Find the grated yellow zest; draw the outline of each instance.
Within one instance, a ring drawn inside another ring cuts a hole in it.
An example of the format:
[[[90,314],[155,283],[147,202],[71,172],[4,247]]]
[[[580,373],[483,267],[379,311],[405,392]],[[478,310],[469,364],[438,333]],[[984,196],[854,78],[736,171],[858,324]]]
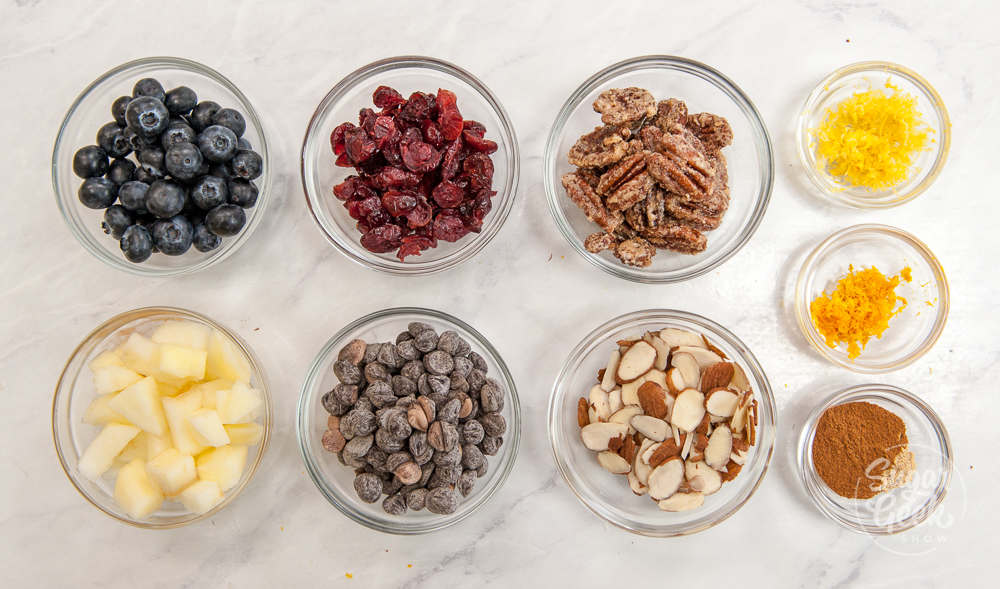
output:
[[[903,268],[899,275],[887,277],[875,267],[856,270],[851,264],[847,275],[839,280],[833,292],[817,296],[810,305],[810,312],[813,323],[826,341],[826,345],[833,348],[842,343],[848,344],[848,357],[854,360],[872,337],[880,338],[889,326],[889,320],[903,310],[907,305],[906,299],[896,295],[895,290],[902,280],[908,282],[912,279],[910,267]]]
[[[820,166],[833,176],[848,184],[875,190],[887,189],[899,184],[906,179],[919,153],[928,149],[934,129],[927,125],[918,109],[916,97],[901,91],[887,80],[884,89],[874,89],[857,93],[827,110],[825,120],[811,132]]]

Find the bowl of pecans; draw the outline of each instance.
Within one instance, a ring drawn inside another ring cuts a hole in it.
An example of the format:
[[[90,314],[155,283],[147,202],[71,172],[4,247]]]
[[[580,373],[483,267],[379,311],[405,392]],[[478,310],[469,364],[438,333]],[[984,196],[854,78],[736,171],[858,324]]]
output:
[[[395,534],[417,534],[435,531],[458,523],[480,508],[500,489],[513,467],[520,437],[520,407],[514,381],[498,352],[481,333],[458,319],[438,311],[416,308],[397,308],[375,312],[350,323],[329,340],[312,363],[298,403],[297,435],[307,472],[326,499],[349,518],[372,529]]]
[[[544,157],[544,185],[551,212],[561,233],[586,260],[618,277],[645,283],[666,283],[686,280],[710,271],[732,256],[750,239],[762,219],[770,197],[774,176],[772,146],[766,127],[752,102],[730,79],[710,67],[688,59],[669,56],[646,56],[623,61],[594,74],[572,93],[556,117],[546,145]]]
[[[749,500],[766,473],[774,445],[776,408],[768,380],[751,351],[730,331],[706,318],[676,310],[644,310],[620,316],[594,329],[573,349],[554,384],[548,407],[548,430],[555,463],[572,491],[587,508],[607,521],[630,532],[653,537],[688,535],[711,527],[730,517]]]

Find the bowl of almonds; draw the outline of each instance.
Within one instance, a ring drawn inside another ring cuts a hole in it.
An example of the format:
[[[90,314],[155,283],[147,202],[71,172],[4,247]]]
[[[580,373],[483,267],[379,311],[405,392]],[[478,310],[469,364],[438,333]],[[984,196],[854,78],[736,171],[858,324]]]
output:
[[[728,518],[749,500],[766,473],[773,449],[776,410],[770,385],[754,355],[736,336],[717,323],[697,315],[674,310],[644,310],[617,317],[590,332],[570,354],[553,387],[548,414],[549,435],[556,464],[571,490],[586,507],[612,524],[638,534],[659,537],[683,535],[704,530]]]
[[[301,452],[307,471],[320,491],[334,507],[353,520],[373,529],[394,534],[419,534],[442,529],[463,520],[487,502],[500,489],[514,465],[520,434],[520,407],[513,379],[499,354],[482,334],[455,317],[430,309],[398,308],[374,312],[347,325],[329,340],[311,365],[299,399],[297,431]]]

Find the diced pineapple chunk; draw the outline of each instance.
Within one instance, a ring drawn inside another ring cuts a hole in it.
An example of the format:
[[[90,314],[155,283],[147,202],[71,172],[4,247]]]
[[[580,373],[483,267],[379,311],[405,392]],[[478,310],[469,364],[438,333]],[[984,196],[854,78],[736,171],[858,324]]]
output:
[[[216,393],[219,391],[228,391],[232,386],[234,382],[224,379],[217,379],[192,386],[189,390],[191,392],[198,392],[202,394],[202,406],[206,408],[212,409],[216,408]]]
[[[164,498],[162,492],[148,475],[145,462],[140,459],[136,459],[122,467],[118,473],[115,485],[114,494],[115,499],[125,512],[135,519],[143,519],[155,512],[162,504]]]
[[[216,410],[224,424],[244,423],[253,420],[263,405],[261,393],[242,382],[236,382],[228,392],[217,392]]]
[[[190,416],[189,421],[195,432],[198,439],[207,445],[216,447],[228,445],[230,441],[229,437],[219,417],[217,412],[211,409],[199,409]]]
[[[174,396],[181,392],[185,387],[179,384],[157,380],[157,386],[160,396]]]
[[[169,425],[170,435],[174,445],[179,451],[185,454],[194,455],[202,451],[206,447],[199,442],[188,420],[191,414],[201,408],[200,395],[189,391],[174,397],[164,397],[160,399]]]
[[[114,365],[96,368],[92,370],[93,381],[97,394],[102,395],[118,392],[135,383],[142,380],[143,376],[124,366],[112,366]]]
[[[136,458],[140,458],[146,461],[151,460],[166,450],[172,447],[172,444],[169,435],[158,436],[142,431],[125,447],[115,460],[115,463],[120,465],[129,463]]]
[[[129,425],[113,423],[108,423],[86,449],[78,461],[78,468],[85,477],[95,481],[110,468],[115,458],[140,431],[139,428]]]
[[[170,496],[178,493],[196,480],[197,476],[194,458],[189,455],[180,453],[176,448],[168,448],[147,463],[146,467],[150,476],[157,484],[164,494]]]
[[[125,389],[114,397],[109,403],[110,408],[143,430],[159,436],[165,434],[167,426],[160,399],[156,381],[151,377],[146,377]]]
[[[237,484],[241,477],[247,457],[248,451],[246,446],[236,446],[230,445],[211,449],[198,456],[196,462],[199,479],[216,482],[224,492]]]
[[[110,423],[127,423],[127,420],[115,411],[110,408],[110,401],[117,395],[113,394],[99,396],[93,400],[85,411],[83,418],[85,423],[97,426],[101,426]]]
[[[175,379],[184,380],[201,380],[205,377],[206,355],[205,350],[198,350],[173,344],[162,344],[160,347],[158,375],[164,375],[165,380]]]
[[[139,333],[132,333],[123,345],[118,348],[117,353],[127,367],[141,374],[148,376],[154,373],[158,367],[159,345]]]
[[[214,481],[200,480],[190,485],[180,493],[179,499],[186,508],[196,514],[202,514],[207,512],[223,500],[224,496],[218,484]]]
[[[184,320],[171,320],[165,322],[154,331],[151,337],[152,341],[161,344],[171,344],[206,351],[211,330],[209,327],[192,321]]]
[[[263,427],[257,423],[245,423],[241,424],[232,424],[223,426],[229,437],[230,443],[236,445],[240,445],[253,446],[259,443],[263,435]]]
[[[101,368],[109,366],[125,366],[121,359],[115,351],[111,350],[107,350],[99,354],[90,362],[89,366],[91,370],[95,370]]]
[[[249,362],[241,350],[224,334],[216,330],[209,336],[206,370],[206,377],[210,379],[225,379],[233,381],[250,382],[251,368]]]

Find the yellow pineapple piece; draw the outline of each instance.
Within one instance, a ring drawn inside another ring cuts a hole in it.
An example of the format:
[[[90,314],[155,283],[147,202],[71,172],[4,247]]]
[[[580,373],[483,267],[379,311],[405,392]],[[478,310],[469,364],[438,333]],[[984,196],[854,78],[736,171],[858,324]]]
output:
[[[168,320],[159,326],[153,333],[151,337],[152,341],[159,344],[171,344],[199,350],[206,350],[208,346],[208,340],[211,332],[210,328],[202,324],[187,320]]]
[[[261,441],[263,434],[263,427],[257,423],[243,423],[241,424],[231,424],[223,426],[229,438],[231,444],[238,445],[254,446]]]
[[[196,480],[197,476],[194,458],[189,455],[180,453],[176,448],[168,448],[147,463],[146,468],[149,475],[157,484],[164,494],[170,496],[178,493]]]
[[[215,329],[209,337],[207,352],[206,377],[210,379],[224,379],[249,383],[251,376],[251,368],[248,360],[240,349],[225,335]]]
[[[145,376],[150,376],[156,372],[159,362],[159,345],[139,333],[133,332],[123,344],[117,349],[117,354],[128,368]]]
[[[142,459],[136,459],[122,467],[119,471],[115,483],[114,496],[119,505],[127,514],[136,519],[143,519],[153,514],[162,504],[164,497],[162,492],[147,473],[146,464]]]
[[[139,428],[130,425],[110,423],[105,426],[94,440],[89,445],[79,459],[78,468],[82,475],[96,482],[111,466],[116,456],[127,446],[130,441],[140,433]]]
[[[206,351],[170,344],[163,344],[160,346],[159,361],[157,375],[162,375],[167,382],[175,381],[200,380],[205,378]]]
[[[217,447],[228,445],[230,441],[229,437],[216,411],[202,408],[196,411],[189,417],[189,422],[194,430],[199,441],[207,445]]]
[[[108,404],[110,408],[143,430],[159,436],[165,434],[167,426],[160,399],[157,383],[153,377],[146,377],[117,394]]]
[[[197,514],[202,514],[209,511],[225,498],[218,484],[214,481],[200,480],[189,486],[180,493],[179,498],[182,504],[189,510]]]
[[[197,438],[195,433],[188,420],[191,414],[201,408],[201,395],[190,391],[174,397],[164,397],[160,399],[169,426],[170,436],[175,447],[184,454],[195,455],[202,451],[205,447]]]
[[[211,449],[198,456],[196,462],[198,477],[203,480],[215,481],[224,492],[239,483],[247,459],[248,451],[247,446],[236,446],[230,445]]]
[[[117,395],[113,394],[107,394],[95,398],[86,409],[82,420],[89,425],[102,426],[108,423],[129,423],[125,418],[110,408],[110,401]]]

